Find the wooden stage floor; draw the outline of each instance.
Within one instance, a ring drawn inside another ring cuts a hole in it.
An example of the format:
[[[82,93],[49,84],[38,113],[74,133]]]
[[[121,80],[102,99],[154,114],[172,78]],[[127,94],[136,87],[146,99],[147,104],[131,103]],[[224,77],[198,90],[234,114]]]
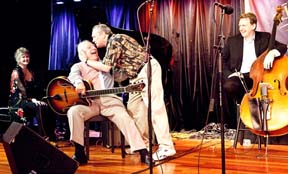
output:
[[[139,154],[127,155],[123,160],[121,157],[121,152],[119,148],[116,148],[115,152],[111,154],[111,150],[101,145],[90,145],[90,160],[88,164],[83,166],[79,166],[75,173],[78,174],[121,174],[134,173],[177,174],[215,174],[219,173],[236,174],[281,174],[288,173],[288,167],[287,163],[288,157],[288,145],[268,145],[267,153],[264,146],[259,151],[257,144],[253,144],[245,146],[238,145],[237,149],[233,149],[233,140],[225,140],[225,156],[224,161],[225,165],[223,165],[221,155],[222,157],[221,141],[218,139],[205,139],[200,149],[201,140],[197,139],[174,139],[177,154],[171,159],[158,163],[151,169],[147,166],[140,163]],[[11,174],[11,172],[4,148],[2,142],[0,145],[0,174]],[[67,147],[58,148],[70,157],[73,155],[74,147],[69,146]],[[156,149],[155,145],[152,149]]]

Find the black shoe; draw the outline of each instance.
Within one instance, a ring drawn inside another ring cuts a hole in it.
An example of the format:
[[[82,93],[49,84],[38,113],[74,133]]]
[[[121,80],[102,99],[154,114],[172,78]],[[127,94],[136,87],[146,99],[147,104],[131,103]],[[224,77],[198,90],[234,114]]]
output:
[[[151,161],[153,166],[155,164],[155,162],[152,158],[152,162],[150,159],[148,155],[148,153],[147,149],[142,149],[138,151],[140,154],[140,156],[141,162],[146,164],[150,166],[150,163]]]
[[[72,157],[72,159],[76,160],[80,165],[87,164],[88,162],[87,157],[85,155],[81,155],[77,156],[75,153]]]

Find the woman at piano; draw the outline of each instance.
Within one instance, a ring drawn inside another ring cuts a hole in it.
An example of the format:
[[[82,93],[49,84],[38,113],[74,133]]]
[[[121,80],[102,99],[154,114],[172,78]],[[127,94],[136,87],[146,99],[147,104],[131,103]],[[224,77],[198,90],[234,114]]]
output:
[[[11,74],[10,85],[10,91],[8,105],[11,111],[12,120],[14,121],[21,122],[37,132],[42,136],[46,136],[42,123],[42,115],[41,111],[44,111],[45,106],[47,109],[47,105],[45,102],[35,99],[41,94],[40,89],[40,84],[36,81],[34,73],[29,66],[30,60],[30,55],[29,50],[23,47],[21,47],[16,50],[15,55],[16,65]]]

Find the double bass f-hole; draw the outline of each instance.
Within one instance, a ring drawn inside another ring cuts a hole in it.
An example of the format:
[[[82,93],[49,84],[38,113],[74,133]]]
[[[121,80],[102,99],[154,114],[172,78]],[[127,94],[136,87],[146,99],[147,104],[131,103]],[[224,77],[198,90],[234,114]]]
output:
[[[282,85],[284,86],[281,86],[281,81],[279,79],[275,79],[274,82],[277,83],[277,88],[279,91],[280,95],[286,96],[287,94],[288,93],[284,90],[282,89],[286,89],[285,83],[283,84]]]

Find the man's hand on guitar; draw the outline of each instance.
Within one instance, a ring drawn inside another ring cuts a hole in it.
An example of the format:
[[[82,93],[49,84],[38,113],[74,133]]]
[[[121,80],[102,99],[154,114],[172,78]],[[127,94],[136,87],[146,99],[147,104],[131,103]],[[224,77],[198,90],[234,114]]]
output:
[[[80,82],[76,85],[75,89],[77,93],[82,93],[80,94],[84,95],[86,94],[86,90],[85,86],[83,82]]]
[[[47,106],[47,103],[46,103],[42,101],[40,101],[34,98],[33,98],[30,100],[38,106]]]

